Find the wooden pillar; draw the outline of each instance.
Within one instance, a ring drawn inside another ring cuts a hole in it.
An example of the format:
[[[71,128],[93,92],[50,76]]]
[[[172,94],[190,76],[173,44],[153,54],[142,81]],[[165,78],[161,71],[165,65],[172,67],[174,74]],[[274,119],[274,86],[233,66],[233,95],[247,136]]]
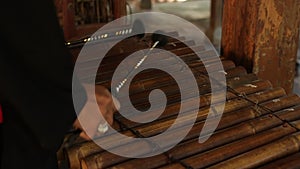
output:
[[[126,0],[113,0],[113,11],[114,19],[116,19],[126,15]]]
[[[222,55],[235,61],[236,64],[245,66],[249,72],[253,72],[263,79],[270,80],[274,87],[282,86],[288,94],[292,92],[293,82],[295,71],[296,56],[299,36],[300,10],[300,0],[224,0],[222,32]]]
[[[74,4],[73,0],[63,0],[62,6],[63,5],[62,9],[63,17],[63,27],[65,39],[67,40],[75,36],[76,35],[75,18]]]

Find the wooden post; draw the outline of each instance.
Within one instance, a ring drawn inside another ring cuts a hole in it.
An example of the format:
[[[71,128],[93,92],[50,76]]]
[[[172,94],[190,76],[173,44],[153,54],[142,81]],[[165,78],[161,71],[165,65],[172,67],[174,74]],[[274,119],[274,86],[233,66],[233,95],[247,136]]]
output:
[[[113,0],[113,11],[114,19],[117,19],[121,17],[126,15],[126,0]]]
[[[65,39],[67,40],[75,36],[76,35],[75,18],[74,4],[73,0],[63,0],[62,6],[63,5],[62,9],[63,17],[63,27]]]
[[[261,78],[266,80],[270,80],[274,87],[282,86],[288,93],[292,93],[293,82],[295,71],[296,57],[299,35],[300,11],[300,0],[294,0],[224,0],[223,20],[222,29],[222,55],[235,61],[236,64],[245,66],[250,73],[252,71]]]

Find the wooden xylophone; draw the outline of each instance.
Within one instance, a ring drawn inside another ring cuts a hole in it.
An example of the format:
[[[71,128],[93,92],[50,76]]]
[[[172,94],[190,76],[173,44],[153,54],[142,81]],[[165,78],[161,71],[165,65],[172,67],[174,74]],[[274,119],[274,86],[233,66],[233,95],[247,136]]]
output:
[[[119,156],[106,151],[91,141],[87,142],[77,138],[66,141],[64,147],[64,158],[71,169],[98,169],[102,168],[121,169],[142,169],[159,168],[163,169],[212,168],[285,168],[300,168],[300,98],[296,95],[287,95],[282,88],[273,88],[269,82],[258,78],[255,74],[247,73],[242,66],[237,66],[230,60],[220,57],[227,83],[226,103],[223,115],[216,131],[206,142],[199,144],[198,139],[208,113],[211,102],[211,86],[203,61],[207,64],[211,67],[216,66],[217,71],[216,59],[210,59],[212,51],[208,51],[202,46],[197,45],[193,42],[179,36],[176,32],[171,32],[172,36],[178,36],[177,40],[169,38],[169,43],[163,48],[180,57],[189,67],[196,78],[200,95],[200,105],[195,123],[187,135],[178,145],[164,153],[151,157],[135,159]],[[150,123],[143,124],[133,122],[116,113],[113,127],[125,136],[146,138],[160,134],[170,127],[176,119],[181,104],[191,104],[195,95],[191,93],[191,97],[183,102],[177,85],[173,78],[163,71],[151,69],[139,73],[130,84],[130,98],[133,105],[140,110],[147,110],[150,105],[148,99],[149,92],[158,88],[165,92],[168,101],[165,110],[159,118]],[[129,38],[118,44],[114,49],[109,52],[100,65],[96,80],[96,83],[110,88],[113,72],[123,59],[138,49],[149,48],[149,44]],[[169,65],[178,68],[179,73],[185,70],[175,61],[159,53],[153,53],[159,57],[156,64],[163,60],[168,61]],[[96,141],[111,143],[111,148],[117,146],[114,141],[115,136],[109,132],[105,136],[99,137]],[[147,142],[142,142],[138,145],[145,150],[154,151],[156,147]],[[140,151],[129,142],[121,146],[128,151]],[[195,51],[203,54],[203,60],[199,60],[191,48]],[[89,70],[87,69],[83,77],[89,78]],[[126,111],[126,105],[122,105],[122,110]],[[128,45],[128,43],[137,43],[137,45]],[[129,67],[135,63],[128,62]],[[180,126],[176,132],[181,132]],[[65,138],[72,138],[71,134]],[[185,42],[189,47],[181,42]],[[188,90],[183,92],[193,92]],[[183,78],[182,80],[189,81]]]

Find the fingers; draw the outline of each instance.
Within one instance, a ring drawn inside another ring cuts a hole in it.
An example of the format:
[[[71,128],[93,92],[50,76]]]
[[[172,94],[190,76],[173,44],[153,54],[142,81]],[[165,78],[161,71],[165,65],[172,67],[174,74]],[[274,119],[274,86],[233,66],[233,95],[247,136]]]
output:
[[[77,118],[73,124],[73,128],[77,130],[77,129],[81,130],[80,134],[79,135],[80,137],[86,140],[91,140],[91,139],[83,129],[78,119]]]
[[[73,128],[75,129],[79,129],[82,130],[82,128],[78,119],[76,119],[73,124]]]
[[[111,112],[107,112],[104,117],[108,124],[112,126],[113,124],[113,113],[115,112],[109,111]]]
[[[118,100],[113,96],[110,93],[106,88],[100,85],[96,85],[95,88],[96,97],[97,99],[97,103],[100,105],[98,106],[103,105],[108,105],[110,106],[109,109],[112,108],[112,111],[116,111],[120,109],[120,104]]]
[[[85,133],[87,132],[82,131],[79,135],[80,137],[86,140],[91,140],[91,138]]]
[[[78,129],[82,132],[78,135],[82,138],[86,140],[91,140],[91,138],[92,138],[103,135],[106,131],[104,132],[99,131],[98,128],[100,124],[104,124],[105,123],[108,125],[112,125],[113,123],[113,112],[108,112],[105,107],[101,107],[101,112],[103,115],[104,119],[100,117],[100,119],[93,117],[89,116],[89,113],[83,112],[82,111],[80,115],[81,116],[77,117],[84,121],[82,122],[85,124],[84,129],[80,122],[77,118],[73,124],[74,129]]]
[[[107,110],[109,109],[108,107],[110,106],[101,106],[99,107],[101,112],[101,113],[104,118],[105,119],[100,121],[104,121],[104,120],[110,125],[114,124],[113,123],[113,115],[114,111],[111,110],[113,109]]]
[[[111,95],[108,89],[103,86],[99,85],[95,85],[95,93],[99,95],[102,95],[107,97],[111,97]]]
[[[108,124],[112,125],[113,123],[113,116],[114,112],[115,112],[120,109],[120,104],[118,100],[113,96],[111,95],[107,89],[101,86],[98,86],[96,92],[98,91],[100,93],[96,93],[96,95],[97,102],[101,113],[107,122]]]
[[[75,121],[73,125],[75,129],[79,129],[83,131],[78,135],[85,140],[89,140],[94,137],[100,136],[105,133],[98,131],[99,125],[107,122],[107,124],[112,125],[113,125],[113,113],[120,109],[120,104],[117,99],[112,96],[108,90],[104,87],[99,85],[95,85],[95,92],[96,100],[93,99],[93,97],[88,97],[88,99],[87,104],[83,107],[87,109],[83,109],[79,116],[81,117],[80,120],[86,126],[84,126],[87,131],[87,132],[84,131],[78,119]],[[95,111],[95,110],[90,107],[94,107],[92,106],[88,106],[95,104],[95,101],[97,102],[99,108],[102,115],[103,119],[99,119],[94,117],[99,117]],[[90,90],[87,90],[87,93],[91,95],[92,94]],[[86,89],[87,89],[91,86],[87,85],[85,85]]]

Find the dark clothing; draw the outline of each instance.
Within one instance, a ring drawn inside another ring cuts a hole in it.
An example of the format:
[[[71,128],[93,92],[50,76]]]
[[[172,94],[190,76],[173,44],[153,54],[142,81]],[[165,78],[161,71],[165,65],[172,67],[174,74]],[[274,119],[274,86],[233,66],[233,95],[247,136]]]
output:
[[[18,169],[31,168],[29,169],[42,168],[46,168],[46,163],[51,169],[50,162],[53,166],[54,154],[60,145],[65,133],[71,126],[76,117],[72,100],[72,83],[73,67],[71,61],[71,56],[65,46],[62,32],[58,23],[54,6],[53,0],[31,0],[27,1],[5,1],[0,6],[0,18],[2,24],[0,26],[0,102],[3,107],[4,117],[2,146],[4,146],[2,157],[4,161],[2,168],[5,169],[11,168]],[[83,92],[82,88],[77,90]]]
[[[2,167],[5,169],[7,168],[12,169],[53,169],[57,168],[57,163],[55,151],[44,149],[40,144],[28,127],[19,115],[20,114],[8,109],[5,115],[6,122],[3,125],[3,146],[4,144],[3,150]]]

